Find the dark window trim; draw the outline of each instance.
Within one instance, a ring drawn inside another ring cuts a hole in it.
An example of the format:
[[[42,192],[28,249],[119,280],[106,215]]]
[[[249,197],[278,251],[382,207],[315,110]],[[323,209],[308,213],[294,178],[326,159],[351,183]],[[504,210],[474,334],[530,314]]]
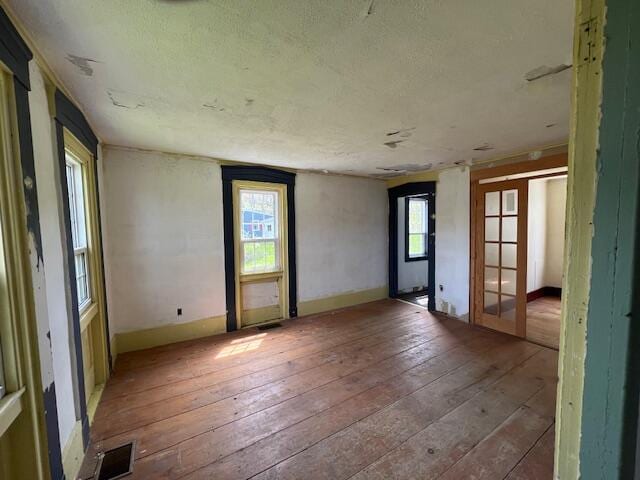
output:
[[[287,215],[288,225],[287,229],[289,296],[289,315],[291,319],[297,317],[297,296],[295,222],[295,174],[293,173],[265,167],[249,166],[222,166],[223,202],[224,249],[225,255],[225,277],[227,320],[227,331],[233,331],[237,329],[235,278],[234,233],[233,208],[232,181],[237,180],[252,181],[285,184],[287,188]]]
[[[30,90],[29,63],[33,57],[32,53],[29,48],[13,25],[3,8],[0,5],[0,60],[10,71],[14,77],[14,89],[20,159],[24,184],[31,186],[24,189],[24,197],[26,209],[26,225],[34,244],[38,265],[43,265],[42,239],[40,226],[38,198],[29,103],[28,94]],[[55,378],[50,385],[43,385],[44,389],[43,395],[44,417],[47,441],[49,467],[52,479],[58,480],[64,478],[61,446],[59,440],[59,430]]]
[[[431,312],[435,310],[435,232],[436,182],[416,182],[402,185],[388,189],[389,203],[389,220],[388,224],[389,232],[389,264],[388,269],[389,297],[398,298],[398,197],[423,195],[429,198],[428,225],[428,245],[427,249],[428,271],[428,280],[427,293],[429,297],[428,308]]]
[[[21,37],[2,7],[0,5],[0,59],[14,75],[15,79],[21,83],[28,92],[30,89],[29,68],[28,63],[33,57],[32,53],[27,45]]]
[[[405,256],[405,262],[411,262],[424,261],[428,259],[429,244],[428,240],[429,232],[428,225],[427,227],[427,231],[425,235],[425,250],[424,255],[412,257],[409,254],[409,209],[410,199],[421,199],[427,203],[426,214],[428,218],[428,197],[424,196],[406,196],[405,199],[404,220],[405,234],[405,246],[404,250]]]
[[[82,113],[59,89],[55,91],[55,115],[59,176],[62,190],[63,220],[66,236],[67,264],[71,297],[72,317],[72,328],[74,340],[76,369],[80,415],[82,424],[83,444],[86,450],[89,442],[89,422],[87,412],[84,383],[84,374],[81,337],[74,254],[68,198],[68,187],[66,179],[66,163],[64,137],[64,128],[68,129],[94,156],[94,174],[96,181],[95,189],[96,193],[98,234],[102,240],[100,201],[100,195],[98,181],[97,154],[98,140]],[[104,310],[107,356],[110,369],[112,364],[110,345],[109,323],[106,305]],[[105,301],[107,297],[104,265],[103,242],[101,241],[100,257],[102,264],[102,282],[103,294]]]

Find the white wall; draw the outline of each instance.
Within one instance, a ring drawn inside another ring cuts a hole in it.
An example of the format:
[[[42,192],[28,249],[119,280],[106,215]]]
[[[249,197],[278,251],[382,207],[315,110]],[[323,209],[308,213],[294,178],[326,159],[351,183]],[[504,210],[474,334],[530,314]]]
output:
[[[225,314],[222,186],[220,166],[212,160],[199,158],[110,147],[104,149],[103,221],[109,310],[113,334],[196,320]],[[303,173],[295,177],[298,296],[299,302],[387,286],[387,236],[388,200],[385,183],[377,180]],[[181,318],[176,315],[177,307],[184,309]]]
[[[46,304],[48,315],[47,331],[50,343],[46,346],[50,353],[41,351],[41,356],[51,355],[52,359],[53,378],[55,382],[60,441],[63,448],[67,444],[76,420],[75,389],[75,352],[70,332],[69,298],[66,286],[68,282],[65,251],[65,239],[62,226],[61,186],[58,165],[54,125],[48,103],[43,76],[36,62],[32,61],[30,65],[30,76],[31,88],[29,98],[38,198],[45,276]]]
[[[547,227],[547,179],[536,179],[529,181],[528,196],[528,227],[527,260],[527,293],[537,290],[545,286],[546,243]]]
[[[566,176],[565,178],[551,179],[547,181],[547,202],[546,257],[545,280],[546,286],[556,287],[561,288],[562,284],[563,263],[564,255],[565,223],[567,180]]]
[[[565,177],[546,179],[529,180],[528,227],[527,292],[531,292],[544,287],[561,287],[562,282],[564,238],[567,179]]]
[[[469,171],[468,166],[444,170],[440,174],[436,189],[436,260],[435,273],[436,309],[464,319],[468,319],[469,307],[469,259],[470,189]],[[440,285],[444,288],[441,292]]]
[[[397,233],[398,251],[398,290],[401,292],[413,291],[414,287],[426,287],[428,284],[428,260],[421,261],[405,262],[405,197],[400,197],[397,199],[398,219],[398,229]]]
[[[217,163],[199,158],[106,147],[103,151],[104,187],[104,233],[108,269],[109,313],[114,333],[136,330],[202,319],[225,314],[224,268],[221,170]],[[183,315],[177,317],[177,308],[182,308]]]
[[[388,197],[385,182],[360,178],[301,173],[296,177],[296,222],[298,283],[299,301],[304,301],[387,286],[388,273]]]

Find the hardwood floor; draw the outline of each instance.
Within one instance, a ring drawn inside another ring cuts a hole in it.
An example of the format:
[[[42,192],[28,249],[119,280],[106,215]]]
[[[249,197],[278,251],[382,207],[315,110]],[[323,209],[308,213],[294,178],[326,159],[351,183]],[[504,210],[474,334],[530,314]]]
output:
[[[560,297],[545,296],[527,303],[527,339],[533,342],[553,348],[557,350],[559,345],[561,314],[561,301]]]
[[[90,451],[83,467],[83,479],[92,476],[95,452],[136,439],[136,460],[132,479],[328,479],[447,478],[526,479],[552,478],[557,352],[496,332],[475,328],[456,320],[431,315],[427,311],[399,301],[385,300],[325,314],[283,322],[282,328],[260,331],[253,329],[118,356],[116,371],[106,388],[92,427]]]

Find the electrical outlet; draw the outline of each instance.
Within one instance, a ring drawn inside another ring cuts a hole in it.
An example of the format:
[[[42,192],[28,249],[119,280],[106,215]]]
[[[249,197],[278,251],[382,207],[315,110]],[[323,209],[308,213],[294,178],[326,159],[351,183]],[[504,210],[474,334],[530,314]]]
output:
[[[439,291],[442,292],[443,290],[443,286],[441,283],[439,286]]]
[[[177,315],[180,316],[182,315],[182,308],[177,308]]]

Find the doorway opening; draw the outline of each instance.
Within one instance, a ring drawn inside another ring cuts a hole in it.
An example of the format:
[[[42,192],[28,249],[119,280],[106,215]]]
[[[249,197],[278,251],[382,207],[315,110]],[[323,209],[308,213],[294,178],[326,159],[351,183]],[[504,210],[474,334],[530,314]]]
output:
[[[295,205],[294,192],[295,174],[262,167],[222,166],[223,188],[226,298],[227,308],[227,331],[269,324],[297,316],[296,266],[295,261]]]
[[[430,310],[435,310],[435,182],[416,182],[389,189],[389,297],[401,299]]]
[[[473,322],[479,325],[521,337],[550,348],[559,349],[560,321],[567,178],[566,155],[559,155],[539,160],[480,170],[472,178],[472,288]]]

